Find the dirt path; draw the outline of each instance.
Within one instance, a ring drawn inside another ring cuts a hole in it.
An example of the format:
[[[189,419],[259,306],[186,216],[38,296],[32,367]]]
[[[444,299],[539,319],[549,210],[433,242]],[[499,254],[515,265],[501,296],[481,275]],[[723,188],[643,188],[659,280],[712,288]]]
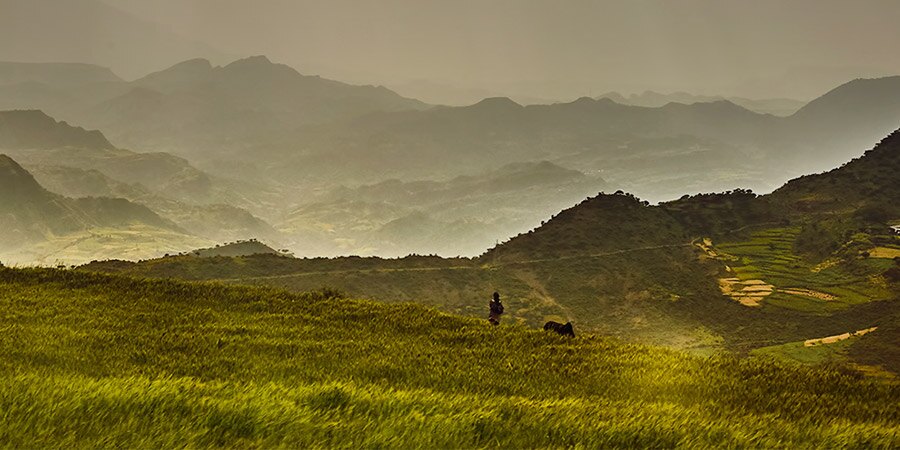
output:
[[[492,264],[491,267],[498,267],[509,266],[533,263],[548,262],[576,259],[588,259],[599,258],[643,251],[671,248],[688,247],[695,245],[693,243],[672,244],[653,246],[647,246],[592,254],[582,255],[576,255],[551,258],[524,260],[505,263]]]
[[[227,282],[235,282],[255,280],[285,279],[294,277],[336,274],[365,273],[373,273],[380,272],[384,273],[399,272],[424,272],[448,270],[481,270],[482,266],[453,266],[431,267],[401,268],[350,269],[322,271],[305,271],[279,275],[232,278],[217,278],[212,280]]]
[[[837,297],[833,295],[826,293],[803,288],[788,288],[784,289],[778,289],[778,291],[793,295],[809,297],[827,301],[830,300],[835,300]]]
[[[307,276],[348,273],[402,272],[423,272],[449,270],[480,270],[536,263],[580,259],[589,259],[620,255],[635,252],[669,248],[690,247],[694,243],[683,243],[681,244],[671,244],[655,246],[649,246],[599,253],[583,255],[576,255],[553,258],[536,259],[502,263],[496,263],[481,265],[451,266],[404,268],[382,269],[350,269],[309,272],[299,272],[280,275],[232,278],[220,278],[214,280],[226,282],[235,282],[255,280],[283,279],[301,276]]]
[[[875,331],[878,327],[877,326],[866,329],[821,338],[815,339],[811,339],[804,341],[804,346],[809,347],[819,345],[831,344],[855,337],[861,336]]]

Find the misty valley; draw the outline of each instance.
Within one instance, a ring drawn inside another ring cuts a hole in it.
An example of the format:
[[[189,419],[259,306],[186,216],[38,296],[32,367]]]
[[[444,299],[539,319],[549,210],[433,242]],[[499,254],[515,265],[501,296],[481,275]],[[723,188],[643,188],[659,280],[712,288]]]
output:
[[[486,30],[477,13],[443,4],[356,5],[183,2],[0,0],[0,38],[19,38],[20,46],[0,45],[0,422],[0,448],[898,448],[900,437],[900,64],[876,77],[836,68],[814,75],[797,67],[791,78],[742,78],[721,67],[693,85],[680,75],[690,58],[669,61],[672,73],[607,66],[608,74],[587,84],[605,94],[575,95],[583,73],[503,80],[499,66],[519,67],[517,50],[466,63],[496,71],[496,81],[467,86],[458,67],[443,66],[460,84],[423,76],[428,69],[399,63],[413,45],[399,30],[360,28],[374,48],[396,49],[396,79],[351,50],[299,38],[334,33],[310,24],[362,18],[410,31],[422,26],[399,11],[454,11],[482,45],[512,45],[504,19]],[[577,42],[566,28],[547,25],[578,10],[601,21],[600,7],[634,18],[653,14],[609,1],[553,13],[542,3],[509,5],[547,41],[522,48],[550,52],[528,63],[543,68]],[[693,7],[659,20],[681,50],[697,44],[674,16],[724,13],[737,6]],[[830,13],[820,12],[772,36],[810,36]],[[747,47],[704,44],[750,55],[778,55],[765,36]],[[434,29],[421,45],[466,47]],[[281,55],[307,53],[311,69],[284,56],[251,56],[250,46]],[[289,46],[261,40],[275,31],[296,36]],[[847,24],[878,14],[874,9],[846,15]],[[90,34],[70,32],[74,24],[91,24]],[[312,27],[289,32],[288,18]],[[615,60],[616,51],[600,46],[597,53]],[[716,29],[724,43],[738,36]]]

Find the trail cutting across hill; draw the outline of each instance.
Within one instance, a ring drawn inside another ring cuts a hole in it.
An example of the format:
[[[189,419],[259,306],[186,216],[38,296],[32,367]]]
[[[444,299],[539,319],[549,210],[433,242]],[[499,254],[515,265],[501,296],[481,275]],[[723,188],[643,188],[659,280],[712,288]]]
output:
[[[681,244],[673,244],[649,246],[583,255],[575,255],[552,258],[545,258],[495,263],[483,265],[469,265],[426,267],[398,268],[352,269],[347,269],[323,271],[309,271],[278,275],[231,278],[222,278],[217,280],[225,282],[237,282],[251,280],[285,279],[300,276],[307,276],[354,273],[423,272],[450,270],[481,270],[548,262],[552,262],[577,259],[588,259],[608,257],[636,252],[671,248],[690,247],[694,243],[683,243]]]

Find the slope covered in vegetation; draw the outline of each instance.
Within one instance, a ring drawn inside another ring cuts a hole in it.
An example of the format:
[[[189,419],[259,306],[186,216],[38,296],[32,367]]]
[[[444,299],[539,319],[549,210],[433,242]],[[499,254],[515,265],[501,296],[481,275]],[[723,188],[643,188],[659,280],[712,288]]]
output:
[[[486,322],[451,316],[411,304],[386,305],[341,298],[328,291],[298,295],[270,289],[165,281],[145,281],[113,276],[41,269],[0,269],[0,407],[4,412],[0,440],[14,447],[308,447],[312,446],[473,448],[478,447],[672,447],[676,446],[817,447],[896,447],[900,442],[900,386],[832,370],[786,366],[773,361],[722,356],[704,359],[664,349],[624,344],[612,339],[583,335],[570,339],[518,326],[490,327]]]

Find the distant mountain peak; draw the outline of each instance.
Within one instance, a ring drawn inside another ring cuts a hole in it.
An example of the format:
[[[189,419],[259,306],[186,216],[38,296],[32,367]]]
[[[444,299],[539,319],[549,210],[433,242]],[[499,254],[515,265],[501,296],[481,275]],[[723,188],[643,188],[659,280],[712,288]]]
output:
[[[600,101],[611,101],[622,104],[628,104],[628,99],[624,96],[618,92],[614,91],[610,91],[595,98],[595,100]]]
[[[200,58],[195,58],[178,63],[166,69],[152,73],[134,82],[142,88],[150,88],[161,91],[166,91],[201,80],[209,76],[213,69],[212,64],[208,60]]]
[[[267,56],[263,55],[254,55],[238,60],[237,59],[236,64],[241,62],[245,63],[262,64],[273,64]]]
[[[304,75],[289,65],[278,63],[274,63],[267,57],[263,55],[258,55],[237,60],[217,69],[220,70],[220,74],[226,77],[236,78],[255,77],[274,77],[280,79],[290,80],[320,78],[315,76]]]
[[[263,55],[257,55],[236,60],[222,67],[227,70],[232,69],[239,68],[258,67],[281,66],[281,64],[275,64],[267,57]]]
[[[675,102],[670,102],[661,107],[663,109],[684,110],[691,109],[699,111],[728,111],[743,112],[757,114],[729,100],[722,99],[708,102],[685,103]]]
[[[896,96],[900,91],[900,75],[876,78],[857,78],[841,85],[829,91],[823,95],[811,101],[796,112],[793,116],[798,117],[808,116],[813,117],[829,114],[837,116],[839,121],[844,117],[857,114],[857,105],[864,104],[892,105],[895,101]],[[821,120],[821,116],[816,118]]]
[[[592,105],[596,103],[598,101],[594,99],[586,96],[582,96],[571,103],[573,104]]]
[[[612,98],[604,96],[605,97],[600,97],[594,100],[594,104],[609,105],[629,105],[625,102],[619,102]]]
[[[213,67],[209,60],[202,58],[194,58],[178,63],[161,72],[177,71],[175,72],[186,71],[207,71],[212,69]]]
[[[491,98],[486,98],[470,107],[473,108],[490,110],[511,109],[521,109],[525,107],[507,97],[489,97]]]

